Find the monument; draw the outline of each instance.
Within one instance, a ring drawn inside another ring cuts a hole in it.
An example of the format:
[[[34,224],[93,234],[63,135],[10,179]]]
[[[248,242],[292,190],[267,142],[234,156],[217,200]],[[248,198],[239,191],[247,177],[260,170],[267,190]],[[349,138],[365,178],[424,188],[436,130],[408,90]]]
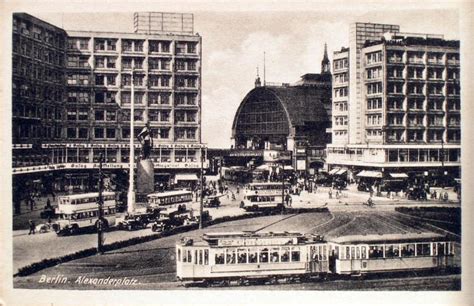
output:
[[[150,157],[153,144],[153,137],[149,122],[148,121],[142,131],[136,136],[141,145],[141,154],[140,158],[137,163],[137,183],[136,188],[137,198],[138,202],[146,201],[146,195],[154,192],[154,166],[152,161]]]

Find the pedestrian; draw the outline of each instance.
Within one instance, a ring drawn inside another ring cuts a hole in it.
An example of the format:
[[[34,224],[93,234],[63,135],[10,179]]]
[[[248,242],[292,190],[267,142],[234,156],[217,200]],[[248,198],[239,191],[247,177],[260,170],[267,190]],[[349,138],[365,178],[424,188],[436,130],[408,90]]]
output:
[[[316,184],[314,184],[313,192],[316,194],[317,192],[317,188],[318,188]]]
[[[48,197],[46,201],[46,205],[48,208],[51,207],[51,203],[49,197]]]
[[[292,205],[292,198],[293,197],[289,196],[289,207],[293,206]]]
[[[35,232],[35,225],[34,221],[30,219],[29,222],[29,231],[28,235],[33,234],[34,236]]]
[[[332,188],[329,188],[328,195],[329,195],[329,199],[332,199]]]

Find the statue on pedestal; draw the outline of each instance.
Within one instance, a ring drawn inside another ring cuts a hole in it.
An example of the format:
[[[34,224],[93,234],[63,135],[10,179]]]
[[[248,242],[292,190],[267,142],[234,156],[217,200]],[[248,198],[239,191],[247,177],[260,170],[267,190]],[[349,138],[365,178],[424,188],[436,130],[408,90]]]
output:
[[[137,138],[141,144],[142,145],[141,152],[141,159],[144,160],[149,159],[153,145],[153,136],[151,131],[149,122],[147,122],[145,126],[142,130],[137,136]]]
[[[154,192],[154,166],[152,161],[150,157],[153,144],[153,136],[150,127],[150,123],[147,121],[146,125],[137,136],[137,138],[141,145],[141,157],[137,164],[137,196],[141,197],[146,203],[146,195],[150,193]]]

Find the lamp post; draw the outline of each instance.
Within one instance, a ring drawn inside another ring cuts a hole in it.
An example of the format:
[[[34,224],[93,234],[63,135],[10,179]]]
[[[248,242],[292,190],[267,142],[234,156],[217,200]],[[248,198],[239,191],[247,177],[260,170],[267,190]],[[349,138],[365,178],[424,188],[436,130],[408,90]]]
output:
[[[130,148],[129,163],[129,188],[127,196],[127,211],[129,214],[133,214],[135,209],[135,202],[134,179],[134,163],[135,161],[134,142],[135,135],[134,130],[134,76],[133,78],[134,71],[132,67],[131,76],[131,95],[130,118],[130,139],[129,144]]]
[[[99,171],[98,192],[98,220],[97,225],[98,241],[97,250],[98,254],[102,254],[103,252],[103,198],[102,194],[103,188],[103,178],[102,165],[103,159],[102,152],[99,157]]]
[[[204,190],[203,185],[204,181],[203,176],[203,163],[204,159],[203,148],[201,145],[200,156],[201,161],[200,166],[200,212],[199,225],[199,229],[202,229],[203,227],[203,204]]]

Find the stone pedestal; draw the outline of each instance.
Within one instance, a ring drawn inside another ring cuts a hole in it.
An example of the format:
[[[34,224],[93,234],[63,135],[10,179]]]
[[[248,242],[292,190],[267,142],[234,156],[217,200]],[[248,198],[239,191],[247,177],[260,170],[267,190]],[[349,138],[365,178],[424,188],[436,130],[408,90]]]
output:
[[[146,195],[154,192],[154,167],[153,162],[149,159],[142,160],[142,159],[137,162],[137,174],[136,191],[137,195]]]

